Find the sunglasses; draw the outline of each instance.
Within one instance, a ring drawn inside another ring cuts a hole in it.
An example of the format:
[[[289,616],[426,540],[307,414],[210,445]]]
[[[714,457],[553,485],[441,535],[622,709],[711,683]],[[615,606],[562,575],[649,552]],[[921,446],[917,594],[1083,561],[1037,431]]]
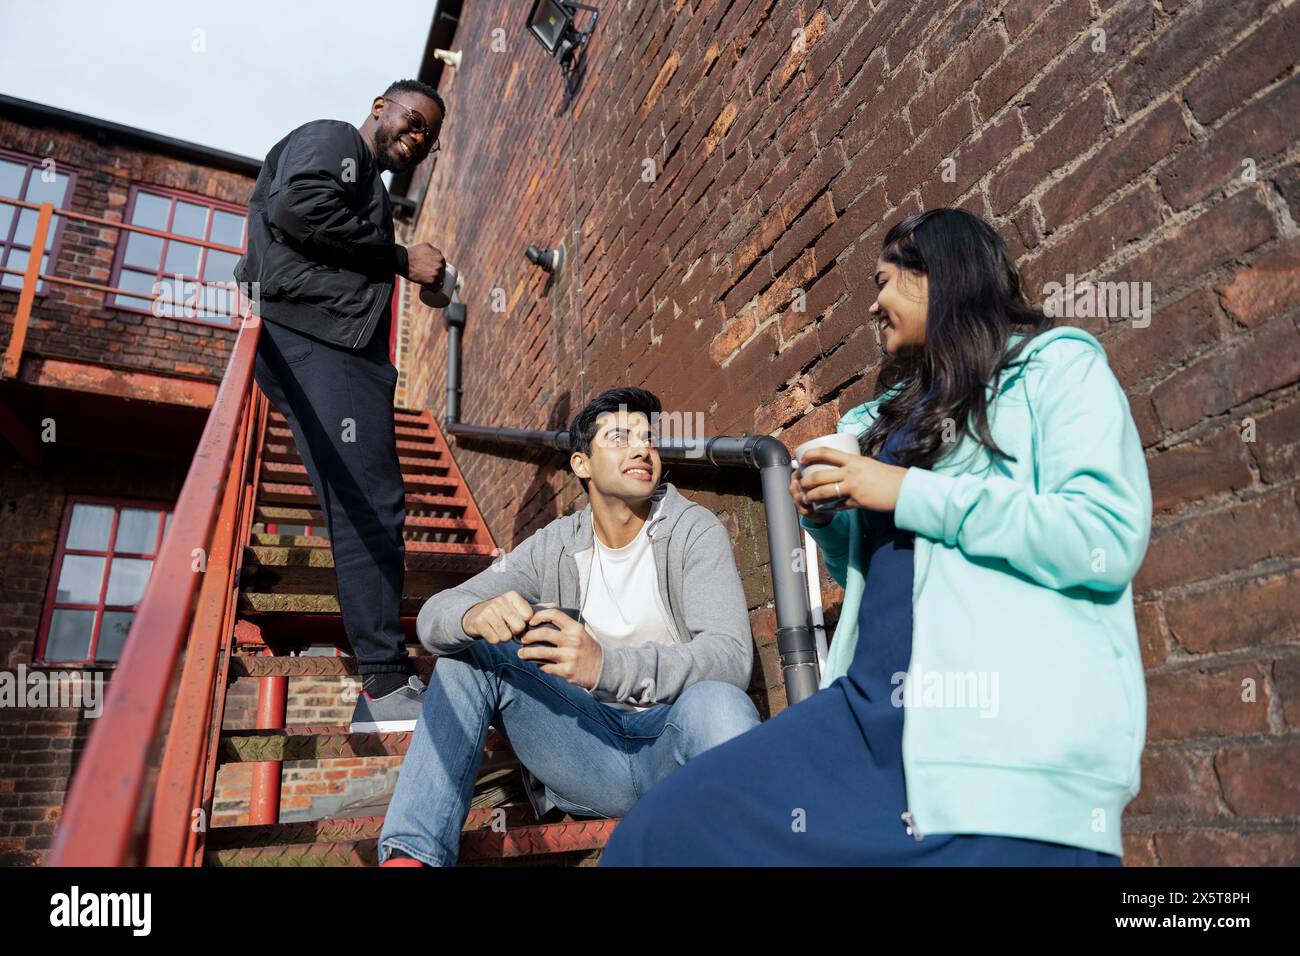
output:
[[[431,132],[430,128],[426,125],[422,116],[417,112],[399,102],[386,97],[380,97],[387,102],[399,107],[406,113],[412,132],[420,135],[425,139]],[[439,152],[441,142],[436,138],[429,150],[431,154]]]

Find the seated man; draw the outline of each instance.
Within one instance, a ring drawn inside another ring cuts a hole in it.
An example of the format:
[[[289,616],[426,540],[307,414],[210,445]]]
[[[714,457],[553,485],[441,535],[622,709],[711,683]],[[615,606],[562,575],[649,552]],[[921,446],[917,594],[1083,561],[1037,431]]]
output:
[[[578,816],[621,817],[654,784],[690,758],[759,724],[756,709],[746,693],[754,657],[745,599],[726,530],[709,510],[682,497],[671,484],[658,485],[662,467],[651,427],[661,408],[656,396],[640,388],[619,388],[602,393],[579,412],[571,427],[571,466],[589,496],[589,507],[551,522],[489,568],[463,584],[431,596],[417,616],[420,643],[439,657],[380,837],[380,864],[454,865],[490,723],[504,733],[528,774],[540,777],[542,794],[528,793],[538,817],[553,805]],[[579,621],[558,608],[578,609]]]

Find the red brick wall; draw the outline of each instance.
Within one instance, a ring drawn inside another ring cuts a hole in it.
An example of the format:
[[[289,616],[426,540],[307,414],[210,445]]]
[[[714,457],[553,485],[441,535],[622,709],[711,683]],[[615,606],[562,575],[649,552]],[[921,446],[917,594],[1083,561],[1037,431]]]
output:
[[[0,461],[0,669],[14,673],[21,664],[31,667],[67,494],[175,501],[183,481],[186,465],[96,453],[93,459],[71,452],[50,451],[39,469],[6,460]],[[95,721],[74,708],[0,707],[0,866],[38,863],[49,847],[70,774]],[[112,668],[99,668],[87,673],[102,673],[106,695],[111,687]],[[55,671],[66,674],[74,669],[61,667]]]
[[[236,331],[203,324],[104,307],[104,294],[56,284],[36,300],[24,352],[120,368],[218,381],[225,368]],[[57,171],[76,172],[72,211],[122,222],[131,184],[163,186],[243,206],[251,195],[255,177],[194,164],[110,140],[102,142],[75,131],[29,125],[27,121],[0,114],[0,147],[55,161]],[[54,270],[55,274],[108,284],[121,231],[68,219]],[[16,290],[0,290],[0,344],[8,345],[18,298]]]
[[[661,2],[605,4],[575,106],[566,111],[558,68],[524,31],[519,5],[499,0],[467,8],[456,39],[466,62],[442,81],[451,111],[416,236],[437,243],[464,272],[469,313],[462,417],[472,423],[561,428],[584,399],[612,383],[648,384],[672,410],[704,413],[708,433],[766,432],[793,444],[831,429],[839,416],[871,395],[880,346],[863,316],[874,295],[870,275],[884,229],[910,211],[959,204],[989,219],[1012,246],[1032,294],[1066,276],[1152,282],[1154,317],[1146,329],[1124,320],[1078,320],[1100,336],[1127,391],[1148,453],[1158,515],[1148,558],[1136,584],[1151,711],[1143,791],[1125,817],[1128,863],[1300,863],[1300,783],[1299,510],[1297,504],[1300,210],[1295,61],[1300,4],[1251,0],[962,0]],[[507,547],[574,503],[579,489],[554,469],[463,450],[457,456],[499,541]],[[735,474],[700,497],[730,523],[759,635],[771,634],[755,485]],[[410,402],[443,410],[445,355],[441,317],[415,304],[411,316]],[[523,259],[524,246],[567,241],[569,268],[552,282]]]

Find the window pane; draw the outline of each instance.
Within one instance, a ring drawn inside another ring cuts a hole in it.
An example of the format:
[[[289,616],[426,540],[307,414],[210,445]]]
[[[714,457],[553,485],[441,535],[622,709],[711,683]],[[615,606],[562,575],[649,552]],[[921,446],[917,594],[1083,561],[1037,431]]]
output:
[[[18,223],[13,238],[13,243],[30,247],[34,238],[37,219],[37,211],[23,208],[19,212]]]
[[[60,603],[97,604],[103,577],[105,558],[101,557],[78,555],[65,555],[63,560],[56,592],[56,601]]]
[[[11,249],[8,254],[8,258],[5,264],[5,268],[22,271],[26,269],[29,259],[28,253],[23,250]],[[22,288],[24,276],[4,274],[2,286],[12,288]]]
[[[133,605],[138,604],[144,592],[153,564],[152,560],[129,558],[113,558],[105,604],[118,605]]]
[[[165,230],[171,202],[166,198],[143,192],[138,192],[134,203],[130,223],[158,230]]]
[[[9,235],[9,230],[14,218],[17,208],[13,206],[5,204],[0,204],[0,243],[4,243],[7,239]]]
[[[178,201],[172,223],[172,233],[201,239],[205,238],[209,209],[207,207],[181,201]]]
[[[96,660],[113,661],[119,660],[135,612],[105,611],[95,658]]]
[[[117,286],[132,292],[142,293],[148,298],[135,298],[117,295],[116,304],[122,306],[148,309],[152,309],[154,294],[154,287],[158,280],[154,273],[143,273],[130,271],[123,269],[120,274]]]
[[[213,222],[210,240],[215,243],[236,248],[242,248],[245,217],[225,211],[215,210],[213,214]]]
[[[44,655],[46,660],[83,660],[87,658],[96,611],[57,609],[52,614],[49,633]]]
[[[27,167],[23,164],[15,163],[11,161],[0,159],[0,195],[12,198],[19,198],[19,193]]]
[[[39,168],[34,168],[28,183],[26,201],[37,204],[47,202],[51,202],[57,208],[62,204],[67,188],[69,177],[65,174],[54,173],[49,182],[45,181],[45,169]]]
[[[212,250],[208,250],[206,262],[204,264],[204,279],[208,281],[235,282],[234,268],[240,257],[233,254]]]
[[[129,233],[126,248],[124,260],[124,265],[141,267],[151,270],[157,270],[162,258],[162,249],[164,240],[157,237],[136,233]]]
[[[164,272],[170,275],[177,274],[185,276],[198,276],[200,247],[184,243],[169,241],[167,248]]]
[[[153,554],[161,512],[134,508],[123,508],[120,515],[117,537],[114,544],[114,551],[118,553],[130,553]]]
[[[112,505],[100,505],[77,503],[74,507],[65,547],[78,550],[107,550],[114,512]]]

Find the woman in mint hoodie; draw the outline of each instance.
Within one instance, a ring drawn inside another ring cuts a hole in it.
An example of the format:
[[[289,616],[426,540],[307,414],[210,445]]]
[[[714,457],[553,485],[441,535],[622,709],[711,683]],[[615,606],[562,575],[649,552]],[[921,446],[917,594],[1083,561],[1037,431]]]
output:
[[[752,730],[697,757],[652,788],[617,828],[604,855],[606,865],[682,864],[1119,865],[1121,812],[1139,788],[1139,762],[1145,736],[1145,691],[1130,588],[1149,541],[1151,497],[1143,453],[1125,396],[1095,338],[1080,330],[1057,326],[1025,301],[1006,245],[983,220],[959,209],[935,209],[904,219],[887,233],[874,278],[880,292],[869,313],[880,327],[884,357],[875,398],[842,417],[838,430],[859,436],[860,456],[819,449],[804,460],[834,467],[792,480],[790,493],[831,574],[846,589],[820,692]],[[815,502],[839,502],[826,514],[812,510]]]

